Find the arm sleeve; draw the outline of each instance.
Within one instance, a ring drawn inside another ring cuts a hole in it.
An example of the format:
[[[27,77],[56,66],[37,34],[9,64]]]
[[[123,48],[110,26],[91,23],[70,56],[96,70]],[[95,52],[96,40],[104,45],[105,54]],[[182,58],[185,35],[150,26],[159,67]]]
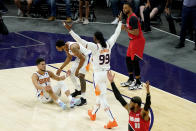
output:
[[[127,102],[124,100],[116,86],[114,82],[111,83],[112,89],[116,99],[120,102],[123,107],[127,105]]]
[[[130,19],[129,24],[132,28],[133,29],[138,29],[138,19],[134,16],[133,15]]]
[[[150,101],[151,97],[150,94],[147,94],[146,97],[146,102],[144,106],[144,110],[147,111],[149,110],[151,103],[151,99]]]
[[[107,41],[107,42],[110,46],[110,48],[112,48],[120,34],[121,31],[122,21],[119,21],[118,25],[114,33]]]
[[[89,50],[93,51],[91,52],[96,52],[98,50],[98,46],[94,43],[93,42],[89,42],[83,39],[72,30],[69,32],[71,35],[76,41],[77,42]]]

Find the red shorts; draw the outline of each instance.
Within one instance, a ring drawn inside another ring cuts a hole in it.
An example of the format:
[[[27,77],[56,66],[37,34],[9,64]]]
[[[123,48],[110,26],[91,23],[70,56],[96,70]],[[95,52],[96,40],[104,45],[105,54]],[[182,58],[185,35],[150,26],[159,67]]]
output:
[[[143,53],[145,44],[145,40],[144,37],[140,37],[142,38],[138,38],[136,39],[130,40],[128,49],[127,50],[127,55],[129,58],[130,56],[133,61],[134,59],[134,57],[137,56],[142,59],[143,59]]]

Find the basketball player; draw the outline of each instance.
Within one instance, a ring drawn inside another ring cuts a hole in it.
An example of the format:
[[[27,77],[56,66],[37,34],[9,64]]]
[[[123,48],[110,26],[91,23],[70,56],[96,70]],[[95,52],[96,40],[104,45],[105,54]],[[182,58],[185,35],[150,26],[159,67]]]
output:
[[[125,3],[123,6],[123,12],[126,17],[127,17],[126,22],[126,27],[124,24],[122,27],[128,34],[130,40],[128,49],[127,51],[126,62],[129,75],[129,78],[127,82],[125,82],[121,83],[121,86],[125,87],[129,87],[130,90],[139,89],[143,88],[140,80],[140,70],[139,61],[143,59],[143,53],[145,44],[145,40],[141,29],[140,23],[136,15],[133,13],[131,3]],[[134,79],[133,72],[135,75],[136,81],[134,81]]]
[[[149,111],[151,103],[151,98],[149,88],[149,81],[146,82],[146,89],[147,93],[146,98],[146,102],[144,106],[144,108],[141,108],[142,101],[140,97],[138,96],[133,97],[130,102],[129,104],[124,100],[116,86],[114,82],[114,78],[115,74],[113,76],[111,72],[112,71],[108,71],[108,78],[111,83],[112,89],[116,99],[120,102],[123,107],[128,111],[129,115],[129,119],[128,130],[131,131],[149,131],[150,119],[149,115]]]
[[[37,90],[37,97],[42,103],[46,103],[53,102],[53,101],[59,104],[59,105],[62,109],[66,109],[66,105],[58,98],[59,95],[59,98],[61,94],[61,90],[63,91],[68,98],[70,102],[70,107],[72,108],[76,105],[80,104],[80,100],[78,99],[72,98],[71,94],[70,96],[70,91],[69,91],[64,84],[63,79],[64,81],[66,77],[64,76],[59,77],[55,75],[51,71],[47,71],[46,68],[46,64],[44,59],[40,58],[39,57],[36,61],[37,66],[38,70],[38,71],[33,74],[32,77],[32,81],[34,85]],[[58,81],[58,85],[52,88],[50,82],[50,78],[54,79],[54,80]],[[68,75],[67,76],[68,78]]]
[[[108,103],[106,99],[107,83],[107,71],[110,70],[110,60],[111,50],[117,39],[120,34],[121,30],[122,22],[120,21],[114,34],[105,42],[103,35],[101,32],[95,32],[94,37],[94,41],[95,43],[85,41],[87,40],[82,39],[76,34],[71,30],[71,26],[67,25],[69,24],[64,23],[65,27],[76,41],[82,45],[89,50],[93,51],[92,52],[92,59],[94,74],[94,80],[95,94],[97,98],[95,108],[92,110],[88,110],[88,114],[91,120],[94,121],[96,120],[96,114],[99,109],[100,109],[101,105],[104,109],[109,118],[109,120],[108,124],[103,127],[109,129],[110,129],[114,127],[117,127],[118,125],[113,116]]]
[[[77,105],[79,106],[83,106],[81,105],[87,104],[86,98],[85,97],[86,87],[86,83],[85,78],[86,68],[90,59],[90,51],[87,50],[87,49],[75,42],[66,42],[66,43],[62,40],[58,40],[56,43],[56,49],[59,51],[65,51],[67,56],[66,59],[60,68],[60,69],[57,70],[56,74],[59,75],[64,67],[68,65],[72,59],[73,56],[76,57],[76,58],[71,68],[67,73],[71,75],[70,76],[71,80],[75,87],[75,91],[76,92],[72,93],[72,97],[76,97],[78,95],[82,95],[81,100],[81,104]],[[77,77],[79,78],[80,84],[80,86],[77,81]]]

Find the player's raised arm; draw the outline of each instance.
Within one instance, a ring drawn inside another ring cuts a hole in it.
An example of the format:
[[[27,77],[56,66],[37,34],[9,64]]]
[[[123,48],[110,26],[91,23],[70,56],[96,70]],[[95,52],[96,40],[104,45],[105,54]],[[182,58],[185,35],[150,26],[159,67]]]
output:
[[[113,80],[114,80],[115,73],[113,76],[111,72],[112,71],[108,71],[107,76],[109,81],[110,81],[112,89],[116,99],[120,102],[123,107],[129,112],[130,108],[129,109],[129,104],[126,104],[128,103],[124,100],[116,86]]]
[[[122,15],[122,11],[119,17],[119,21],[120,20],[116,29],[114,33],[107,41],[107,43],[111,46],[109,47],[113,47],[113,46],[116,42],[116,41],[119,36],[121,32],[122,23],[121,19]]]
[[[49,71],[48,72],[49,76],[53,79],[57,81],[65,80],[66,77],[64,76],[60,76],[60,77],[55,75],[53,72]]]
[[[33,84],[37,90],[42,90],[44,88],[42,87],[38,84],[38,76],[34,73],[32,76],[32,80]]]
[[[91,42],[89,42],[83,39],[72,30],[71,29],[72,26],[69,25],[65,22],[63,23],[65,28],[69,31],[70,34],[76,41],[77,42],[86,48],[92,51],[93,52],[97,51],[97,47],[95,43]]]
[[[149,115],[149,111],[151,103],[151,98],[149,88],[150,84],[148,80],[146,83],[146,92],[147,92],[146,96],[146,100],[143,110],[142,108],[141,116],[145,119],[143,120],[148,121],[150,119]]]

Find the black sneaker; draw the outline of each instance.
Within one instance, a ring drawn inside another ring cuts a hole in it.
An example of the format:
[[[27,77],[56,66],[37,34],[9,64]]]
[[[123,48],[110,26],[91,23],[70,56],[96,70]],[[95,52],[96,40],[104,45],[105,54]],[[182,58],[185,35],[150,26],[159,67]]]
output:
[[[185,45],[180,43],[174,47],[177,49],[179,49],[185,47]]]
[[[71,95],[73,97],[77,97],[75,96],[81,95],[81,91],[79,91],[75,89],[75,93],[74,91]]]
[[[145,28],[144,26],[144,33],[147,33],[152,31],[151,28],[152,27]]]
[[[80,98],[81,102],[79,105],[76,106],[79,106],[86,105],[87,104],[87,100],[82,97]]]

